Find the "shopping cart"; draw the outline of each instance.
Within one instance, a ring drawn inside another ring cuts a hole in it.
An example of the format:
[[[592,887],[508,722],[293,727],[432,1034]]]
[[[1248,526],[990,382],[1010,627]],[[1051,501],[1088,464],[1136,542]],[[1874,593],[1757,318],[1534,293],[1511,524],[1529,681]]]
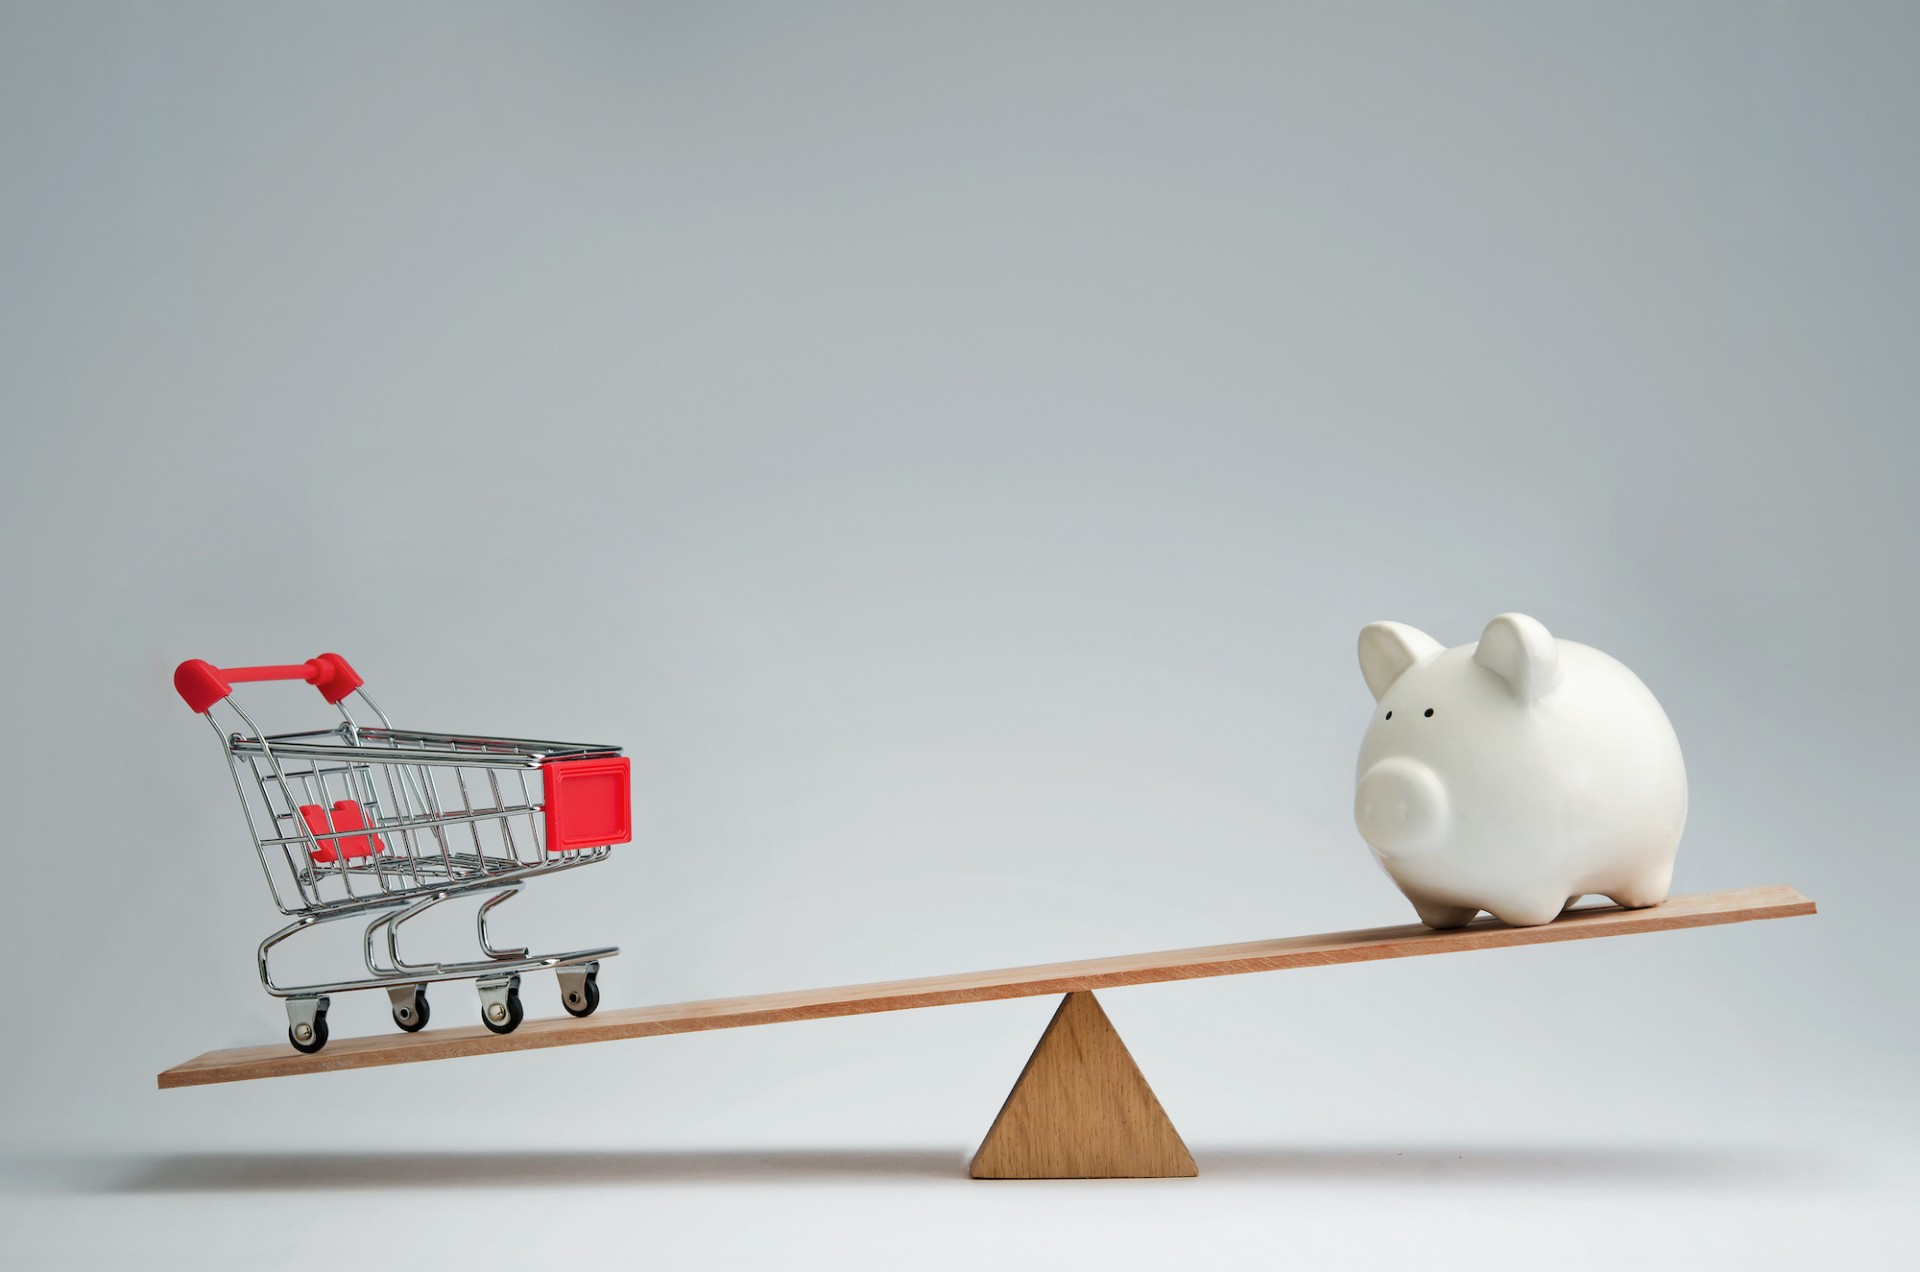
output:
[[[566,1011],[579,1018],[592,1014],[600,1000],[597,977],[601,961],[618,953],[613,946],[534,956],[525,948],[495,948],[489,939],[488,916],[528,879],[599,862],[631,837],[629,763],[618,747],[395,729],[343,657],[325,653],[302,664],[221,669],[199,660],[184,661],[174,672],[175,689],[219,736],[274,903],[293,920],[258,945],[258,971],[266,992],[286,1000],[292,1047],[309,1054],[326,1045],[329,994],[361,989],[386,989],[396,1025],[410,1033],[427,1025],[427,984],[468,978],[477,984],[483,1024],[495,1033],[510,1033],[525,1016],[519,992],[522,973],[554,969]],[[319,983],[281,986],[269,974],[269,953],[299,932],[350,919],[365,920],[363,977]],[[312,684],[343,719],[333,727],[266,735],[233,699],[234,683],[297,679]],[[410,962],[400,957],[401,926],[451,898],[481,896],[475,928],[481,958],[450,962]],[[379,725],[362,725],[346,707],[356,697]],[[244,728],[225,732],[214,713],[224,707]]]

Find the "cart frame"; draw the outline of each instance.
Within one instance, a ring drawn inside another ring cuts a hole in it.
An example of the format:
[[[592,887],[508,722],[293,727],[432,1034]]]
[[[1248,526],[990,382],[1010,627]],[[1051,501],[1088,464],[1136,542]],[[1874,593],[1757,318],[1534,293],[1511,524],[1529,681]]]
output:
[[[223,669],[192,659],[175,671],[175,687],[191,708],[204,716],[220,741],[273,904],[293,921],[262,938],[255,957],[262,988],[287,1003],[290,1043],[305,1053],[324,1047],[330,994],[368,989],[386,989],[395,1023],[411,1033],[428,1020],[427,984],[472,979],[481,999],[481,1022],[496,1033],[511,1032],[525,1016],[518,992],[523,973],[553,970],[568,1014],[585,1017],[597,1007],[599,963],[619,953],[612,945],[541,954],[495,946],[488,929],[492,911],[520,892],[526,880],[600,862],[631,836],[627,762],[617,746],[397,729],[341,656],[325,653],[303,664]],[[291,985],[274,980],[270,955],[294,936],[349,919],[366,921],[360,946],[366,975]],[[234,699],[232,684],[264,680],[304,680],[338,711],[342,723],[326,728],[268,735]],[[449,900],[478,897],[474,934],[480,957],[416,962],[401,957],[401,926]],[[345,703],[356,697],[379,724],[360,724]],[[224,707],[245,730],[224,729],[214,712]],[[562,779],[579,789],[563,799]]]

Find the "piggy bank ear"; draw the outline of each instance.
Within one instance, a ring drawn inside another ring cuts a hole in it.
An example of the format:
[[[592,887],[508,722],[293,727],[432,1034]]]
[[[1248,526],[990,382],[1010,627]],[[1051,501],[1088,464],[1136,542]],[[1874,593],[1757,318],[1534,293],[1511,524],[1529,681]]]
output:
[[[1558,676],[1557,646],[1549,630],[1537,620],[1523,614],[1507,613],[1495,617],[1486,627],[1473,656],[1474,662],[1502,677],[1522,701],[1537,698],[1553,686]]]
[[[1443,650],[1438,642],[1420,630],[1404,624],[1392,622],[1373,622],[1364,627],[1360,633],[1358,646],[1359,662],[1366,682],[1376,702],[1382,698],[1393,683],[1409,668]]]

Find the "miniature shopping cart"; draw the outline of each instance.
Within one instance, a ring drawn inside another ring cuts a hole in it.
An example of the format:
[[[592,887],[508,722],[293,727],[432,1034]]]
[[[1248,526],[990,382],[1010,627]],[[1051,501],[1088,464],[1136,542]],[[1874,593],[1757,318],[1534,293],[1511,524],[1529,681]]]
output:
[[[314,1053],[326,1045],[329,994],[360,989],[386,989],[396,1025],[411,1033],[428,1023],[427,983],[473,979],[479,993],[482,1023],[495,1033],[509,1033],[522,1022],[521,975],[542,968],[556,971],[566,1012],[584,1018],[599,1005],[599,962],[618,953],[613,946],[537,956],[522,948],[495,948],[489,938],[488,915],[529,879],[602,861],[631,835],[629,762],[618,747],[397,729],[363,689],[361,677],[337,654],[322,654],[302,664],[221,669],[195,659],[176,668],[174,686],[190,707],[205,716],[221,741],[268,886],[280,911],[295,919],[260,942],[257,968],[266,991],[287,1001],[290,1042],[297,1051]],[[364,921],[364,976],[315,984],[280,985],[269,974],[269,953],[299,932],[346,920]],[[338,726],[268,735],[233,700],[234,683],[296,679],[312,684],[342,717]],[[450,962],[411,962],[400,957],[401,926],[448,899],[482,898],[475,922],[480,957]],[[356,697],[379,725],[361,724],[346,707]],[[244,729],[225,731],[215,710],[228,711]]]

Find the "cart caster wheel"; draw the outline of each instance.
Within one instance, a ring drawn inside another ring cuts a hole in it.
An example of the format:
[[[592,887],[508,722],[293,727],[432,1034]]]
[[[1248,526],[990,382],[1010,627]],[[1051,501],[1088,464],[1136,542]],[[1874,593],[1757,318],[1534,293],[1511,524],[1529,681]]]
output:
[[[482,1002],[482,1022],[492,1033],[507,1034],[515,1030],[524,1020],[524,1009],[516,987],[507,991],[503,1001]]]
[[[326,1012],[322,1010],[316,1014],[310,1025],[296,1024],[289,1027],[288,1036],[291,1045],[298,1051],[304,1054],[312,1054],[318,1052],[325,1046],[329,1035],[326,1020]]]
[[[417,1032],[426,1026],[430,1018],[430,1009],[424,985],[414,988],[411,1000],[395,1004],[392,1008],[392,1016],[397,1027],[406,1032]]]
[[[562,981],[562,1006],[573,1017],[583,1018],[591,1015],[600,1004],[601,996],[597,987],[597,971],[588,973],[583,980],[571,986]]]

